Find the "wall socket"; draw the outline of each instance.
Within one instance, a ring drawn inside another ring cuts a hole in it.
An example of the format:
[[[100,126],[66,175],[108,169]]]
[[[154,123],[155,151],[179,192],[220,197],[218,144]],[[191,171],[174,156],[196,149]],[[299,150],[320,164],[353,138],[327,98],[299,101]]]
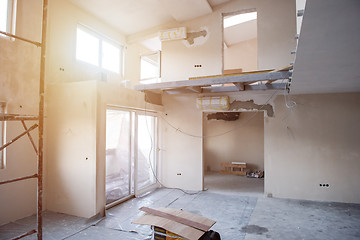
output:
[[[322,187],[329,188],[330,186],[330,184],[326,183],[320,183],[319,186]]]
[[[182,174],[181,173],[177,173],[177,176],[181,176]]]
[[[197,64],[193,66],[196,68],[202,68],[202,65],[201,64]]]

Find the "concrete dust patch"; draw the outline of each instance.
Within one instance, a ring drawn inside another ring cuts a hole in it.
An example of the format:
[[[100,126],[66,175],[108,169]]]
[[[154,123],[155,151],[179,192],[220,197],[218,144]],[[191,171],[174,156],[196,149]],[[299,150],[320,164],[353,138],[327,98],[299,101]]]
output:
[[[268,229],[267,228],[256,225],[248,225],[241,228],[243,229],[241,231],[246,233],[249,234],[253,234],[262,235],[264,233],[268,232]]]

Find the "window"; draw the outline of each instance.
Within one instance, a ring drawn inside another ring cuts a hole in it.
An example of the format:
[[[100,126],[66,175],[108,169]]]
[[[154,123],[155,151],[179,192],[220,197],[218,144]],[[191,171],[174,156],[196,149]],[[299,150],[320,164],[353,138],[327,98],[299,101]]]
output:
[[[121,73],[122,69],[122,46],[112,41],[105,37],[90,30],[83,26],[79,25],[77,29],[76,57],[78,61],[79,60],[93,65],[102,69],[117,73]]]
[[[143,84],[147,84],[160,82],[160,51],[157,52],[148,54],[141,56],[141,68],[140,79],[141,77],[140,83]]]
[[[0,31],[6,32],[8,33],[15,34],[15,26],[16,10],[17,0],[0,0]],[[2,37],[3,35],[0,34]]]
[[[6,136],[5,132],[6,126],[6,122],[4,121],[0,121],[0,147],[4,145],[6,142]],[[4,169],[6,165],[6,149],[3,149],[0,153],[0,169]],[[6,105],[6,103],[4,102],[0,102],[0,116],[5,113]]]

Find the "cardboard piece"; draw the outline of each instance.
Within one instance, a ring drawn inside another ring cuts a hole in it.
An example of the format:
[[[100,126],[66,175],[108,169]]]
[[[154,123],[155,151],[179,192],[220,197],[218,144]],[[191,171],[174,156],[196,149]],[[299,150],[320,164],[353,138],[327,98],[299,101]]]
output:
[[[168,208],[156,208],[155,210],[165,213],[167,216],[167,218],[158,216],[152,214],[146,213],[131,223],[137,224],[157,226],[179,235],[187,239],[192,240],[198,240],[205,232],[194,227],[190,226],[192,222],[196,222],[208,227],[207,228],[206,231],[210,229],[216,222],[210,219],[191,213],[180,210]],[[175,221],[179,218],[186,219],[190,220],[188,225]],[[173,218],[170,216],[176,216]]]

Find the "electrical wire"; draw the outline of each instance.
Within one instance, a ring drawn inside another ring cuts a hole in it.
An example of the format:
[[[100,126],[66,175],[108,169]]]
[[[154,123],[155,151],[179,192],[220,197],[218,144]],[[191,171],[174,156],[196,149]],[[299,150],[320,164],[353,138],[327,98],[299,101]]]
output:
[[[245,125],[255,117],[265,107],[273,97],[276,94],[281,90],[276,90],[258,110],[253,115],[240,125],[233,128],[224,132],[217,134],[205,136],[202,136],[189,133],[184,131],[179,128],[176,127],[162,116],[160,116],[162,120],[175,130],[183,134],[191,137],[204,139],[209,138],[219,137],[225,135],[238,129],[244,126]],[[146,106],[146,102],[145,100],[145,104]],[[146,108],[145,106],[145,110],[146,112]],[[146,99],[146,94],[145,97]]]
[[[252,120],[268,103],[273,97],[276,94],[281,90],[276,90],[259,109],[249,118],[242,124],[229,130],[222,133],[213,135],[205,136],[200,136],[192,134],[186,132],[181,130],[180,128],[176,128],[173,124],[168,121],[162,116],[160,116],[162,120],[168,124],[169,126],[185,135],[192,137],[204,139],[205,138],[210,138],[222,136],[229,133],[234,131],[242,127]],[[201,192],[201,191],[196,192],[192,193],[186,191],[180,188],[174,188],[166,187],[158,178],[151,163],[151,162],[150,158],[153,151],[155,151],[155,139],[154,141],[150,132],[148,124],[147,117],[146,118],[146,124],[149,136],[150,136],[151,142],[151,147],[149,153],[148,159],[150,167],[154,177],[160,185],[162,187],[168,189],[172,189],[179,190],[188,195],[195,195]],[[147,99],[151,104],[151,101],[147,95],[145,93],[145,106],[144,108],[145,116],[147,116]]]
[[[179,190],[188,195],[195,195],[201,192],[201,191],[196,192],[192,193],[186,191],[180,188],[174,188],[166,187],[158,178],[156,173],[155,172],[154,168],[151,163],[151,155],[154,150],[154,155],[155,153],[155,138],[154,140],[150,131],[147,119],[147,115],[146,100],[145,103],[145,118],[147,130],[151,141],[151,147],[148,155],[148,159],[151,170],[153,175],[156,180],[160,185],[160,186],[164,188],[169,189]]]

